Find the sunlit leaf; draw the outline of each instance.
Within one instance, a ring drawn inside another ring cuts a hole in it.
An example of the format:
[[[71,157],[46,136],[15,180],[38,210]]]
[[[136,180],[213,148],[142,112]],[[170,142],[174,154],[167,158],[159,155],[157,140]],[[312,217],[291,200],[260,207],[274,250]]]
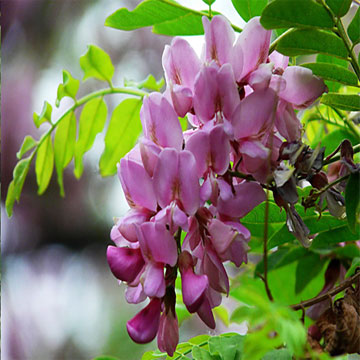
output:
[[[35,165],[35,169],[37,182],[38,186],[38,194],[40,195],[44,193],[47,188],[51,178],[53,170],[54,164],[54,153],[52,141],[51,136],[47,136],[45,135],[45,139],[39,147],[37,153]]]
[[[358,8],[356,13],[349,26],[347,30],[349,37],[350,38],[354,45],[360,42],[360,8]]]
[[[291,6],[288,0],[276,0],[269,3],[263,11],[261,17],[260,21],[263,27],[267,29],[274,29],[290,27],[312,27],[327,28],[331,29],[334,25],[333,20],[324,7],[311,0],[291,0]],[[256,3],[258,1],[250,1]]]
[[[337,108],[349,111],[360,111],[360,97],[359,95],[347,94],[327,93],[329,94],[324,94],[321,98],[321,103]]]
[[[141,89],[145,88],[151,90],[156,91],[160,91],[162,87],[163,87],[165,83],[164,78],[159,79],[161,80],[156,81],[155,77],[151,74],[149,75],[148,75],[146,79],[140,82],[136,82],[131,80],[124,79],[124,86],[129,87],[135,87]]]
[[[316,62],[318,63],[305,63],[300,65],[307,68],[312,70],[313,74],[321,77],[326,80],[330,80],[342,83],[343,84],[353,86],[357,86],[358,82],[356,75],[352,72],[348,70],[341,66],[333,64],[322,63]]]
[[[230,336],[225,336],[225,334],[222,336],[214,336],[209,338],[209,350],[211,355],[218,355],[221,360],[235,359],[240,357],[243,350],[243,343],[245,336],[238,335],[238,334]]]
[[[220,359],[216,356],[212,356],[209,351],[206,350],[197,346],[194,346],[192,350],[192,355],[194,360],[215,360]]]
[[[347,277],[354,275],[355,271],[357,267],[360,267],[360,256],[355,258],[352,261],[352,263],[346,274],[346,278]]]
[[[22,158],[24,154],[33,148],[37,145],[37,141],[30,136],[30,135],[26,135],[24,139],[19,151],[16,154],[17,158],[20,159]]]
[[[251,0],[232,0],[232,3],[234,7],[241,17],[243,19],[247,22],[248,21],[252,18],[256,16],[260,16],[263,10],[267,4],[267,0],[259,0],[255,1]]]
[[[140,110],[142,103],[142,101],[138,99],[126,99],[115,108],[112,115],[105,139],[105,149],[100,159],[100,172],[102,176],[109,176],[115,174],[117,170],[116,165],[125,154],[134,146],[142,128],[140,120]]]
[[[63,83],[59,84],[57,92],[56,106],[59,107],[60,103],[60,100],[66,96],[67,96],[75,100],[79,88],[80,82],[79,80],[73,78],[69,72],[65,70],[63,70]]]
[[[6,199],[5,204],[6,211],[8,216],[12,217],[13,207],[15,200],[19,202],[20,197],[24,182],[30,167],[31,160],[31,156],[26,158],[19,161],[16,165],[13,171],[13,179],[9,185]]]
[[[59,124],[56,131],[54,139],[54,143],[55,165],[57,171],[58,179],[58,183],[60,188],[60,192],[61,196],[64,196],[63,175],[63,170],[70,162],[74,154],[75,145],[76,137],[76,118],[74,112],[71,112],[63,118]]]
[[[344,241],[351,241],[358,240],[359,238],[358,234],[351,233],[346,223],[341,227],[337,228],[331,231],[321,233],[314,239],[310,249],[328,249],[332,245],[337,244]]]
[[[273,350],[265,354],[262,360],[275,360],[273,359],[280,360],[292,360],[292,357],[289,351],[290,350],[284,349],[275,349],[277,350]]]
[[[46,101],[45,100],[43,107],[43,108],[40,114],[38,114],[34,112],[33,115],[33,120],[36,127],[39,128],[39,127],[42,123],[47,122],[51,123],[52,106]]]
[[[85,152],[89,150],[92,146],[94,142],[96,135],[103,130],[107,115],[107,108],[105,103],[102,98],[97,98],[86,103],[82,111],[80,116],[79,127],[79,134],[77,142],[75,148],[75,166],[74,173],[77,178],[81,177],[83,170],[83,156]]]
[[[98,47],[94,45],[89,45],[87,51],[84,55],[80,57],[80,66],[84,72],[84,76],[83,80],[90,78],[94,78],[112,83],[111,82],[114,72],[114,67],[109,56],[105,51]]]
[[[346,187],[345,196],[346,212],[348,224],[351,231],[355,233],[356,231],[359,235],[360,213],[360,173],[352,173],[349,178]]]
[[[280,40],[277,46],[276,50],[285,55],[290,56],[313,54],[319,53],[337,56],[346,59],[348,55],[346,48],[341,39],[334,34],[323,30],[311,29],[297,29],[285,35]]]

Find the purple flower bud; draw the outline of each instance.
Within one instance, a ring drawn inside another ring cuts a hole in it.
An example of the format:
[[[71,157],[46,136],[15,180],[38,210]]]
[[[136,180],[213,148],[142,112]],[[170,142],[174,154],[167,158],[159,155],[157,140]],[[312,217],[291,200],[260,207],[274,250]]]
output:
[[[160,318],[159,331],[158,329],[157,341],[159,350],[167,353],[171,358],[176,350],[177,345],[179,341],[179,335],[178,320],[176,314],[174,315],[171,310],[166,314],[164,311]]]
[[[160,315],[161,309],[161,300],[157,298],[153,298],[147,306],[137,314],[137,315],[127,322],[127,330],[129,335],[134,342],[141,344],[147,343],[153,340],[157,333],[159,326]]]
[[[119,248],[114,246],[108,246],[107,251],[107,260],[111,270],[115,277],[122,281],[131,282],[133,281],[142,269],[145,263],[141,253],[140,249],[134,249],[126,247]]]

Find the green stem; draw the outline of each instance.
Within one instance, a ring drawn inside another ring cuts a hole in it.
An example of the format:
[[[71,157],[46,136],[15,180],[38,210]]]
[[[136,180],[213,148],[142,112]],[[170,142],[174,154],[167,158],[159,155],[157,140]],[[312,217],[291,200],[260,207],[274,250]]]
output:
[[[197,346],[200,347],[204,346],[208,344],[208,341],[204,341],[204,342],[198,344],[194,344],[194,345],[191,349],[187,350],[182,353],[181,353],[175,358],[173,359],[176,360],[181,359],[183,357],[191,352],[192,352],[193,347]]]
[[[290,28],[283,33],[276,39],[272,42],[269,48],[269,54],[271,54],[276,48],[276,47],[281,39],[288,34],[293,32],[297,29],[293,28]]]
[[[140,90],[124,88],[116,88],[108,88],[99,90],[89,94],[83,97],[78,100],[75,100],[75,103],[59,118],[41,138],[38,142],[36,147],[30,157],[29,165],[31,163],[41,145],[51,133],[55,130],[58,125],[68,114],[72,112],[79,107],[91,100],[98,97],[102,97],[106,95],[115,94],[125,94],[137,96],[142,97],[146,96],[148,93]]]
[[[160,0],[164,3],[180,9],[182,10],[186,10],[186,11],[197,15],[209,17],[210,19],[214,16],[213,15],[202,11],[199,11],[189,8],[183,6],[178,3],[174,2],[170,0]],[[238,32],[242,32],[242,29],[233,24],[231,24],[231,26],[234,30]]]

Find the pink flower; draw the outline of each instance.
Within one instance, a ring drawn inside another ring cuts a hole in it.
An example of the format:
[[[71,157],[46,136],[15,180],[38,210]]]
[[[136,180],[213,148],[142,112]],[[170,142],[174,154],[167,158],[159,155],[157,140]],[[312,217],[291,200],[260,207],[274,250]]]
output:
[[[159,326],[161,307],[161,300],[157,298],[153,298],[147,306],[137,314],[137,315],[127,322],[127,330],[129,335],[134,342],[141,344],[147,343],[153,340],[157,333]]]
[[[157,341],[159,350],[165,352],[171,357],[172,357],[176,349],[177,345],[179,341],[179,330],[178,319],[174,310],[174,314],[171,310],[166,313],[165,310],[162,314],[160,318],[159,331],[158,329]]]

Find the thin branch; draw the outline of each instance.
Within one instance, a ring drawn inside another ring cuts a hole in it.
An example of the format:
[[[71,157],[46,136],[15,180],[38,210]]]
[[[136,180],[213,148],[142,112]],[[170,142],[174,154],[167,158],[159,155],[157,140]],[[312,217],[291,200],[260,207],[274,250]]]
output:
[[[303,308],[308,307],[323,301],[335,295],[352,286],[352,284],[356,282],[360,277],[360,271],[347,279],[338,286],[321,295],[317,296],[313,298],[291,306],[292,310],[299,310]]]
[[[270,44],[269,50],[269,54],[271,54],[275,49],[276,51],[276,47],[281,39],[285,36],[294,31],[295,31],[295,28],[290,28],[283,33],[276,39]]]
[[[338,154],[327,160],[326,160],[323,162],[323,166],[330,164],[339,160],[340,160],[341,156],[340,158],[340,151]],[[354,154],[360,152],[360,144],[358,144],[353,147]]]

